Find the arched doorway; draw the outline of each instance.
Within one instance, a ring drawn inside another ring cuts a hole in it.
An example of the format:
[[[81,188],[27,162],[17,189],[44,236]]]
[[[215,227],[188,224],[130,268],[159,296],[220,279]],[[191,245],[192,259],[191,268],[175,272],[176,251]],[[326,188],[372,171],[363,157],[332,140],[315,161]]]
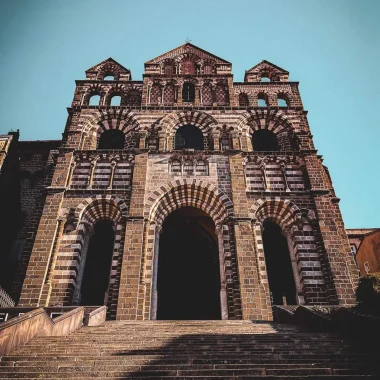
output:
[[[221,319],[221,304],[220,291],[221,287],[218,242],[215,232],[215,225],[212,219],[204,212],[194,207],[184,207],[173,212],[164,221],[159,243],[157,291],[158,296],[157,313],[157,319],[166,320],[214,320]]]
[[[85,265],[81,287],[81,305],[91,305],[93,306],[106,304],[107,292],[109,286],[111,265],[114,246],[115,235],[112,222],[108,220],[99,220],[94,226],[94,232],[90,239],[87,252]]]
[[[265,259],[271,299],[273,305],[281,305],[285,304],[290,305],[296,305],[296,289],[292,266],[287,241],[279,225],[267,219],[263,224],[263,240]]]

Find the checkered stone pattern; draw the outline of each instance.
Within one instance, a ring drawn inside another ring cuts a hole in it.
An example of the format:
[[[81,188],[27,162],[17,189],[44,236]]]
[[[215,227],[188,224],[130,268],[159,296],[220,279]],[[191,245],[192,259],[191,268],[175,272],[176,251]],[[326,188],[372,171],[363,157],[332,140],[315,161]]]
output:
[[[202,89],[202,104],[205,106],[211,106],[213,103],[213,90],[211,86],[212,85],[204,85]]]
[[[158,85],[153,85],[151,89],[150,98],[150,104],[159,104],[161,103],[162,91],[160,86]]]
[[[166,104],[171,104],[175,103],[175,90],[174,86],[170,85],[169,85],[165,87],[164,92],[164,99],[163,103]]]
[[[220,85],[222,86],[216,86],[215,94],[216,102],[219,106],[226,105],[228,104],[228,89],[226,86]]]
[[[260,163],[247,163],[245,169],[246,189],[248,192],[263,191],[265,190],[265,186],[264,175],[263,170]]]

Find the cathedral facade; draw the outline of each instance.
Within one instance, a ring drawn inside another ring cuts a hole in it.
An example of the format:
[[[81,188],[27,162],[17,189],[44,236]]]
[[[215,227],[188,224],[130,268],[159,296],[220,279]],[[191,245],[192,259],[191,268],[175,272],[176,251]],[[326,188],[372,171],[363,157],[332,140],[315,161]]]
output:
[[[109,318],[123,320],[176,319],[227,319],[272,320],[272,305],[351,305],[355,303],[355,291],[358,275],[329,173],[316,151],[298,88],[298,82],[291,82],[287,71],[265,60],[245,72],[244,82],[233,82],[232,63],[187,43],[145,63],[143,81],[134,81],[129,70],[110,58],[86,71],[86,79],[78,81],[61,143],[51,144],[44,172],[43,196],[35,230],[22,245],[19,268],[12,288],[19,306],[86,305],[107,305]]]

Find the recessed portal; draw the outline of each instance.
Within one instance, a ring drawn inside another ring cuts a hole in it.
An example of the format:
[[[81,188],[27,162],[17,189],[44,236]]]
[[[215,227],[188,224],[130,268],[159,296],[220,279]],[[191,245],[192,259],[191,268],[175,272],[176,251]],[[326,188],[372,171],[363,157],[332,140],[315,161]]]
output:
[[[215,225],[212,219],[201,210],[191,207],[186,207],[178,210],[169,215],[164,223],[160,238],[158,262],[158,279],[157,288],[158,294],[157,319],[166,320],[216,320],[221,319],[220,292],[220,273],[217,237],[215,233]]]
[[[107,220],[101,220],[94,225],[94,233],[90,240],[86,258],[85,268],[83,278],[81,289],[81,305],[104,305],[106,301],[106,294],[109,284],[111,267],[115,236],[112,222]]]
[[[268,279],[272,303],[274,305],[281,305],[285,304],[292,305],[296,305],[296,290],[293,272],[290,257],[287,241],[285,237],[283,236],[281,228],[275,223],[268,220],[264,222],[263,239],[264,248]]]

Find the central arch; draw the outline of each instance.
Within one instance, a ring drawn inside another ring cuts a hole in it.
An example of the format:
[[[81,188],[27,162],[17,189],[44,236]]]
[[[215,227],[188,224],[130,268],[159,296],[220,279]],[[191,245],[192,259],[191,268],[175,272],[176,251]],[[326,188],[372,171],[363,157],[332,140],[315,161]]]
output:
[[[158,278],[163,277],[160,273],[160,252],[166,249],[168,257],[174,256],[174,260],[185,262],[192,259],[193,253],[197,249],[196,255],[203,251],[205,255],[200,255],[200,260],[205,260],[204,265],[209,268],[209,272],[214,279],[208,287],[213,289],[212,302],[215,306],[215,294],[217,287],[220,295],[218,299],[219,305],[203,315],[199,314],[195,315],[190,313],[182,316],[183,319],[228,319],[229,315],[233,315],[234,311],[227,308],[233,304],[235,295],[232,284],[227,284],[226,277],[232,275],[228,272],[232,270],[226,257],[230,249],[229,244],[228,219],[233,215],[233,206],[229,198],[214,185],[200,180],[181,179],[161,187],[152,192],[146,200],[145,216],[150,222],[153,229],[154,238],[148,242],[148,254],[146,268],[152,267],[151,277],[146,280],[151,281],[150,304],[150,319],[165,318],[171,317],[157,315],[160,289],[158,289]],[[193,226],[188,235],[184,223],[186,220]],[[181,236],[188,242],[186,247],[178,240],[176,235]],[[200,248],[194,247],[194,235],[200,242]],[[174,254],[184,247],[182,258]],[[174,241],[174,247],[169,245],[171,237]],[[182,274],[187,265],[182,265]],[[169,259],[168,270],[170,274],[170,257]],[[219,275],[214,272],[217,266]],[[184,290],[189,295],[189,288]],[[175,286],[173,280],[170,286]],[[163,261],[165,267],[165,255]],[[175,241],[179,242],[176,246]],[[175,318],[182,317],[177,315]]]
[[[157,319],[164,320],[216,320],[221,319],[221,301],[220,294],[221,286],[218,241],[213,220],[204,212],[197,208],[191,207],[183,207],[170,214],[164,221],[160,237],[159,246],[157,289],[158,296],[157,311]]]

